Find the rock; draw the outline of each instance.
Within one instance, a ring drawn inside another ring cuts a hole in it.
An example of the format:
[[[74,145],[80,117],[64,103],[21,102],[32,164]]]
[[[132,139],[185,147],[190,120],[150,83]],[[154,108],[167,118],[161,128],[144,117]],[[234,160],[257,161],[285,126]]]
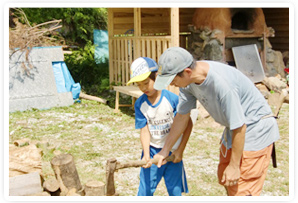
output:
[[[264,96],[267,100],[270,94],[270,91],[268,89],[265,85],[261,83],[259,83],[255,84],[255,85],[259,90],[263,96]]]
[[[279,79],[275,77],[265,77],[263,81],[262,82],[263,84],[267,86],[269,90],[272,90],[277,92],[281,92],[282,89],[286,89],[287,87],[287,85]]]

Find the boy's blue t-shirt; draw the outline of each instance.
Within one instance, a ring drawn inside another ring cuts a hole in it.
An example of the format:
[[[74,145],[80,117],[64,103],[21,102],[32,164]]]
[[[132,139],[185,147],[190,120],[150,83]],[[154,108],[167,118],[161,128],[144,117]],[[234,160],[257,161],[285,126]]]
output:
[[[135,104],[135,128],[140,129],[144,127],[148,124],[148,126],[150,133],[150,145],[157,148],[162,148],[168,135],[175,116],[177,112],[177,107],[179,100],[177,95],[167,90],[162,90],[160,99],[156,105],[152,105],[148,98],[146,94],[144,94],[138,98]],[[182,136],[181,135],[173,147],[173,150],[177,149],[180,144]]]

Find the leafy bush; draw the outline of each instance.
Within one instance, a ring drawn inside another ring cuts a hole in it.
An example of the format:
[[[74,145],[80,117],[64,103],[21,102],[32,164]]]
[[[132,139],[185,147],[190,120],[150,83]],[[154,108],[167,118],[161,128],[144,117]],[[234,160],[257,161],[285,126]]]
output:
[[[95,46],[88,42],[84,48],[79,48],[79,50],[75,50],[69,55],[65,55],[65,62],[75,81],[75,82],[79,82],[84,90],[85,91],[90,94],[97,95],[103,91],[109,89],[109,70],[108,59],[104,60],[107,62],[103,63],[96,64],[94,57]]]

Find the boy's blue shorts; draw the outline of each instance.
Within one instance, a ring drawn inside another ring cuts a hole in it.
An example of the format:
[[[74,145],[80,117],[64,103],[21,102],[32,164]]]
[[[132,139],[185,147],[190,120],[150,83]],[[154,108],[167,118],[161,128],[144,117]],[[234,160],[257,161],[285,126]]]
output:
[[[157,186],[163,176],[164,178],[166,187],[169,195],[172,196],[181,196],[181,192],[188,193],[188,189],[187,184],[186,175],[184,170],[183,161],[177,163],[169,162],[159,168],[154,164],[149,168],[141,168],[140,177],[140,183],[138,192],[138,196],[153,196]],[[150,146],[150,156],[151,158],[161,150],[161,148],[157,148]],[[143,152],[142,155],[143,158]]]

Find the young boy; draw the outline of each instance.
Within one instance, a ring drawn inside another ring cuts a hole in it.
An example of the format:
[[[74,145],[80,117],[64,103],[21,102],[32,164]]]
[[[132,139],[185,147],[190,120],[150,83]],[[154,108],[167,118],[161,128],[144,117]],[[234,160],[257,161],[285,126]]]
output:
[[[128,85],[134,82],[138,85],[139,89],[144,93],[135,103],[135,125],[136,129],[141,129],[140,137],[143,150],[142,155],[142,160],[146,160],[147,164],[141,168],[140,177],[140,183],[138,192],[138,196],[153,196],[157,186],[163,176],[164,178],[167,189],[170,196],[181,196],[182,192],[188,193],[188,190],[185,173],[182,160],[182,155],[191,132],[192,126],[191,118],[189,119],[188,126],[184,132],[173,147],[169,155],[173,153],[175,156],[175,160],[166,164],[159,168],[151,163],[150,159],[162,149],[166,138],[167,137],[176,114],[176,108],[178,104],[178,96],[175,94],[167,90],[155,90],[153,87],[158,68],[157,63],[152,59],[145,57],[140,57],[133,62],[131,66],[131,80],[126,84]]]

